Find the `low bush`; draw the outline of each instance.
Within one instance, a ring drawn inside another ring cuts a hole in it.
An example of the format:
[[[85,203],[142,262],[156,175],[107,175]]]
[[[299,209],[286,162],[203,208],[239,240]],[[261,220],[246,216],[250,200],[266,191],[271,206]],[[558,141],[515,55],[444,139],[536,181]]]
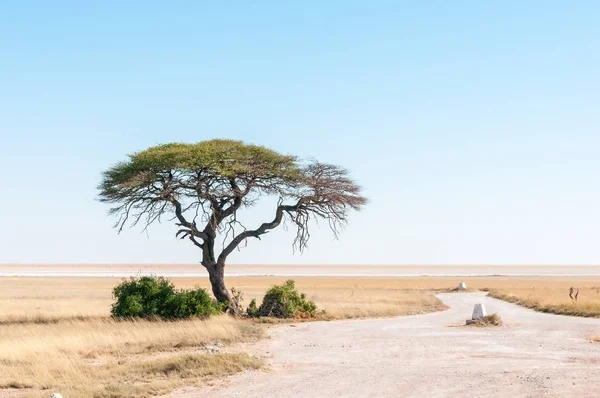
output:
[[[501,318],[498,314],[494,313],[481,318],[476,320],[468,320],[466,325],[470,325],[480,327],[495,327],[502,326],[503,323]]]
[[[149,317],[160,316],[164,310],[164,306],[168,299],[175,294],[175,289],[173,284],[167,279],[163,277],[141,277],[139,278],[131,278],[122,282],[113,289],[113,296],[116,300],[112,307],[111,315],[119,317]]]
[[[256,299],[252,299],[249,304],[247,308],[247,314],[252,317],[254,317],[258,316],[258,309]]]
[[[145,276],[138,278],[132,278],[124,281],[113,289],[113,295],[116,300],[112,306],[111,313],[114,317],[121,318],[153,318],[176,319],[195,317],[206,317],[223,311],[223,305],[212,299],[204,289],[182,290],[176,290],[173,284],[167,279],[163,277]]]
[[[317,307],[314,302],[306,300],[306,295],[297,291],[293,280],[288,280],[282,285],[277,285],[268,290],[264,296],[262,304],[258,307],[254,298],[249,304],[247,310],[248,315],[252,317],[300,318],[304,319],[314,317],[317,311]]]
[[[184,290],[178,291],[169,298],[165,304],[164,310],[161,316],[164,318],[176,318],[205,317],[223,312],[224,308],[221,304],[212,299],[204,289],[196,289],[194,290]]]

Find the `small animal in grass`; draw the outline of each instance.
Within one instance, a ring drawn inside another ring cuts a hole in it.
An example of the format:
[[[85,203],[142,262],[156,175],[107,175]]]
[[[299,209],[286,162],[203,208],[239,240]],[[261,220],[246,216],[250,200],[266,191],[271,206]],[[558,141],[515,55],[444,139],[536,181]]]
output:
[[[578,299],[579,292],[579,288],[570,287],[569,292],[569,296],[571,299],[573,303],[577,303]]]

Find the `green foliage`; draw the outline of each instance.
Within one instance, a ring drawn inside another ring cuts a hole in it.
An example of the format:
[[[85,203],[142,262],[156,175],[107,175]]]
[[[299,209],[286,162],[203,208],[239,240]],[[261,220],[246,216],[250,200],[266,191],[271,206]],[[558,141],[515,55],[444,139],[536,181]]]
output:
[[[113,316],[121,318],[134,318],[132,317],[175,319],[194,317],[205,317],[219,313],[224,310],[223,305],[212,299],[204,289],[184,290],[176,290],[173,284],[167,279],[163,277],[153,277],[146,276],[138,278],[133,278],[124,281],[113,289],[113,295],[116,301],[112,306],[111,312]]]
[[[264,147],[246,144],[241,141],[216,139],[192,144],[176,143],[164,144],[155,146],[129,156],[129,161],[119,163],[104,172],[100,187],[100,201],[114,202],[131,194],[132,190],[150,185],[159,181],[164,181],[164,173],[180,174],[183,179],[188,172],[192,178],[199,172],[215,177],[228,178],[279,178],[283,181],[294,181],[301,177],[300,168],[295,157],[280,154]]]
[[[160,316],[164,306],[168,299],[176,293],[173,285],[168,279],[161,277],[146,277],[134,278],[124,281],[113,289],[113,295],[116,300],[112,307],[112,315],[120,317],[147,317]]]
[[[281,318],[290,318],[299,317],[304,318],[316,316],[317,307],[314,302],[306,300],[306,295],[297,291],[293,280],[288,280],[282,285],[277,285],[268,290],[264,297],[261,306],[257,308],[255,299],[250,304],[247,311],[248,315],[257,317],[270,316]]]
[[[264,174],[274,172],[287,174],[295,172],[295,157],[281,155],[276,152],[260,146],[246,144],[240,141],[216,139],[192,144],[177,143],[173,144],[159,145],[138,153],[131,157],[132,161],[147,169],[159,170],[164,169],[189,169],[193,170],[208,169],[213,173],[226,177],[232,177],[244,174]]]
[[[258,309],[256,299],[252,299],[247,308],[247,314],[251,317],[257,317],[258,315]]]
[[[211,315],[216,315],[224,310],[224,305],[213,300],[204,289],[197,289],[193,290],[185,290],[179,291],[170,297],[165,304],[163,314],[160,315],[165,318],[187,318],[196,316],[199,317],[207,317]]]

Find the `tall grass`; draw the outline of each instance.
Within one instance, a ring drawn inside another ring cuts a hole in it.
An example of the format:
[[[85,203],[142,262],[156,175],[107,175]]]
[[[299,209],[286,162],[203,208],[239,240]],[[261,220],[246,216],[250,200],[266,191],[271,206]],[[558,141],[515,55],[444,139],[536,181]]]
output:
[[[16,387],[31,388],[35,391],[50,389],[61,391],[64,396],[77,397],[107,396],[116,397],[140,397],[166,391],[182,383],[182,378],[192,382],[203,377],[226,374],[248,367],[257,367],[259,362],[252,358],[242,355],[220,355],[207,357],[200,348],[206,344],[227,343],[256,339],[263,335],[263,330],[257,325],[223,316],[204,321],[199,320],[171,322],[129,321],[116,321],[109,319],[77,320],[66,320],[43,324],[16,324],[0,326],[0,388]],[[183,374],[174,370],[163,374],[148,370],[164,362],[175,365],[191,361],[202,366]],[[41,393],[32,392],[33,396],[48,396]],[[115,395],[117,390],[122,391],[121,395]]]

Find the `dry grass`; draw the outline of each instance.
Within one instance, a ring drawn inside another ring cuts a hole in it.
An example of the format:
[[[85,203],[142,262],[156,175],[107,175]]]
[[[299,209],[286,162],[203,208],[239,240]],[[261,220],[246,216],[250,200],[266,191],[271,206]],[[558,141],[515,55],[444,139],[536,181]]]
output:
[[[324,288],[306,287],[298,286],[299,290],[307,293],[307,297],[318,305],[319,309],[325,310],[324,314],[320,315],[320,319],[341,319],[403,316],[421,313],[440,311],[447,308],[434,295],[432,291],[425,290],[364,287],[338,287]]]
[[[115,361],[99,365],[89,365],[85,368],[64,365],[43,370],[33,380],[25,374],[22,375],[27,381],[15,383],[10,381],[5,387],[26,388],[30,390],[23,395],[26,397],[47,397],[51,391],[60,391],[64,397],[124,398],[135,397],[151,397],[167,393],[184,385],[196,385],[200,382],[207,379],[226,376],[248,369],[259,369],[263,364],[262,360],[243,354],[225,353],[221,354],[189,354],[138,361]],[[38,377],[52,380],[51,382],[37,381]]]
[[[296,285],[299,290],[307,294],[307,298],[316,302],[320,309],[325,309],[328,317],[334,319],[395,316],[426,312],[437,311],[445,307],[431,294],[431,290],[448,289],[457,285],[457,279],[406,278],[300,277],[295,277]],[[43,323],[61,319],[106,317],[112,302],[111,292],[113,287],[122,280],[118,278],[35,277],[9,277],[0,279],[0,323],[35,322]],[[287,277],[233,277],[228,279],[228,284],[242,290],[246,304],[254,297],[260,302],[265,292],[271,285],[284,283]],[[178,287],[209,287],[207,278],[172,278]]]
[[[600,278],[506,277],[471,277],[467,278],[443,277],[382,278],[377,277],[295,277],[296,285],[300,291],[306,292],[309,299],[315,301],[320,309],[325,309],[328,318],[337,319],[364,317],[384,317],[434,311],[444,308],[440,302],[432,296],[431,291],[451,291],[461,282],[466,282],[469,290],[489,289],[491,295],[541,311],[584,316],[600,316]],[[105,317],[112,302],[111,288],[120,282],[120,278],[32,277],[16,277],[12,278],[0,278],[0,323],[35,322],[50,322],[60,319],[83,319]],[[227,283],[243,291],[246,304],[254,297],[259,301],[266,290],[272,285],[283,283],[287,277],[230,277]],[[208,286],[207,278],[173,278],[174,282],[181,287]],[[579,301],[577,305],[572,304],[568,296],[569,286],[580,287]]]
[[[540,277],[412,277],[408,278],[354,277],[293,277],[299,290],[307,293],[307,297],[317,303],[320,309],[325,309],[328,316],[335,319],[362,317],[379,317],[403,315],[414,313],[434,311],[442,308],[440,302],[431,295],[431,291],[451,291],[461,282],[467,282],[468,291],[488,289],[493,296],[512,301],[518,300],[520,304],[542,311],[587,316],[600,316],[600,277],[572,277],[568,278]],[[0,278],[0,323],[21,321],[48,322],[58,319],[78,317],[82,319],[107,316],[112,301],[111,290],[121,279],[113,278],[36,277]],[[270,286],[283,283],[288,277],[230,277],[227,283],[243,291],[246,305],[253,297],[259,301]],[[207,278],[173,278],[176,285],[183,287],[208,287]],[[580,287],[579,304],[573,305],[568,296],[569,286]]]
[[[260,338],[265,333],[262,326],[250,321],[240,321],[225,317],[216,317],[206,321],[158,322],[139,321],[118,322],[108,318],[112,288],[121,281],[117,278],[23,277],[19,278],[0,278],[0,388],[19,389],[23,396],[45,397],[52,391],[60,391],[66,397],[147,397],[162,394],[182,385],[193,385],[204,379],[230,374],[248,368],[258,368],[261,362],[244,354],[205,355],[201,349],[203,345],[220,343],[227,344]],[[440,310],[445,308],[426,287],[432,284],[412,281],[383,279],[323,278],[295,278],[299,289],[326,311],[325,319],[393,316]],[[263,277],[229,278],[229,284],[244,291],[246,304],[253,298],[260,299],[270,286],[284,282],[286,278]],[[173,281],[180,287],[209,286],[206,279],[181,278]]]
[[[258,362],[250,357],[225,355],[209,356],[202,354],[201,346],[218,342],[227,343],[255,339],[263,336],[263,330],[257,325],[223,316],[204,321],[156,322],[143,321],[119,322],[108,319],[86,320],[65,320],[49,324],[17,324],[0,326],[0,387],[32,388],[36,390],[51,388],[62,392],[67,397],[142,397],[169,390],[180,385],[195,382],[205,377],[227,374],[249,367],[257,367]],[[157,369],[161,366],[176,366],[186,363],[198,364],[197,369],[190,368],[187,374],[175,370],[158,375],[151,369]],[[122,394],[117,396],[115,385]],[[48,396],[43,393],[37,394],[31,396]]]
[[[20,383],[21,388],[24,386],[32,390],[23,395],[27,397],[47,397],[51,391],[60,391],[64,397],[122,398],[139,397],[151,397],[168,393],[173,390],[184,385],[196,385],[200,382],[207,379],[226,376],[248,369],[259,369],[263,364],[262,360],[243,354],[188,354],[171,357],[160,358],[143,361],[121,362],[112,362],[104,365],[90,366],[85,370],[79,368],[71,369],[64,367],[43,373],[42,376],[50,375],[55,378],[57,377],[62,381],[46,384],[36,381],[32,383]],[[50,390],[39,390],[48,386]]]
[[[501,317],[497,314],[494,313],[481,318],[476,320],[467,320],[467,325],[478,327],[497,327],[502,326],[503,323]]]
[[[513,303],[542,312],[585,317],[600,317],[600,281],[587,279],[554,280],[514,281],[508,286],[501,284],[490,284],[489,295]],[[571,286],[579,288],[578,302],[573,303],[569,297],[568,293]]]

